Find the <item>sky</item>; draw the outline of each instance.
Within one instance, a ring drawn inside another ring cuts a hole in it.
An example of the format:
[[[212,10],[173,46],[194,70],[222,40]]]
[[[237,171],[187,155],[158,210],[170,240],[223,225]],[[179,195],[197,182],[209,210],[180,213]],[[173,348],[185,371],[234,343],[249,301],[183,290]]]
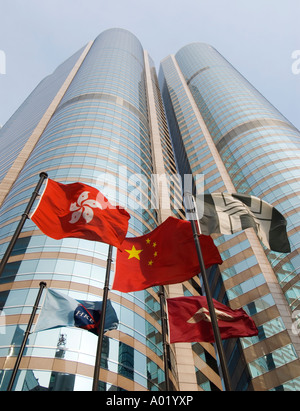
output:
[[[205,42],[213,46],[244,76],[290,121],[300,130],[300,0],[91,0],[0,0],[0,124],[3,125],[28,96],[42,79],[53,72],[58,65],[106,29],[117,27],[127,29],[137,36],[143,46],[149,53],[158,68],[161,60],[170,54],[174,54],[184,45],[194,42]]]

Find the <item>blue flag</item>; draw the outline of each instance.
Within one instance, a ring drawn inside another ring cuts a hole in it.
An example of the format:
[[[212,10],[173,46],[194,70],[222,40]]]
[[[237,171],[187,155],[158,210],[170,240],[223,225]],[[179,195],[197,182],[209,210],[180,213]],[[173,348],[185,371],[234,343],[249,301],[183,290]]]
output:
[[[99,331],[102,306],[102,301],[88,301],[76,300],[51,289],[47,289],[47,293],[39,315],[39,317],[33,332],[36,332],[53,328],[62,327],[76,327],[85,329],[97,335]],[[104,330],[105,331],[116,329],[118,324],[118,318],[110,300],[107,300],[106,314]]]

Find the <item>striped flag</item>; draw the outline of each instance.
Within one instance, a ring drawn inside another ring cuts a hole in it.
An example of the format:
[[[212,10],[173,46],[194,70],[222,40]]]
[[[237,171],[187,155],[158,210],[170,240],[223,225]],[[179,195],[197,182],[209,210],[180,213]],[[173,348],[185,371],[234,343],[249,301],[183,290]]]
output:
[[[201,234],[209,235],[213,233],[230,234],[252,227],[258,235],[258,237],[266,247],[274,251],[286,253],[290,252],[290,246],[286,231],[286,220],[278,210],[266,202],[252,195],[221,193],[214,193],[197,196],[196,201],[196,205],[200,221]]]

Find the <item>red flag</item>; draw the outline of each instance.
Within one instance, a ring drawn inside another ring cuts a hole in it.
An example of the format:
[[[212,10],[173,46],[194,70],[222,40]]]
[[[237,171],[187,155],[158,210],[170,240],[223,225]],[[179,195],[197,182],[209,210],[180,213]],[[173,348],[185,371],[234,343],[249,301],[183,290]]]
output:
[[[122,245],[122,249],[117,252],[115,277],[112,289],[126,292],[142,290],[157,285],[173,284],[183,282],[199,274],[200,269],[192,228],[190,222],[178,219],[170,216],[166,221],[148,234],[138,237],[125,239]],[[200,240],[205,266],[208,267],[214,264],[221,264],[222,260],[218,250],[210,236],[201,235]]]
[[[169,331],[170,343],[183,342],[215,342],[206,296],[193,296],[191,297],[179,297],[167,299],[167,303],[169,324]],[[251,317],[249,317],[243,309],[233,310],[215,300],[213,300],[219,327],[221,338],[224,339],[239,337],[253,336],[258,334],[257,328]]]
[[[66,185],[48,179],[46,186],[39,203],[36,209],[31,216],[32,221],[38,226],[43,233],[52,238],[56,239],[60,239],[68,237],[79,238],[107,243],[119,248],[125,237],[128,229],[128,221],[130,216],[124,209],[117,207],[113,207],[103,195],[95,188],[82,183],[75,183]]]

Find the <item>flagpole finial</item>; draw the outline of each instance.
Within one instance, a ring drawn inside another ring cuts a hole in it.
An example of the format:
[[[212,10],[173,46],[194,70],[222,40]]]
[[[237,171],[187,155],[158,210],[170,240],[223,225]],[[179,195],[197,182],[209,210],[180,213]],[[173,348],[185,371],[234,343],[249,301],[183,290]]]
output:
[[[41,177],[48,178],[48,174],[46,172],[42,172],[38,175]]]
[[[45,288],[47,285],[47,283],[43,281],[42,280],[39,284],[40,287],[43,288],[41,287]]]

